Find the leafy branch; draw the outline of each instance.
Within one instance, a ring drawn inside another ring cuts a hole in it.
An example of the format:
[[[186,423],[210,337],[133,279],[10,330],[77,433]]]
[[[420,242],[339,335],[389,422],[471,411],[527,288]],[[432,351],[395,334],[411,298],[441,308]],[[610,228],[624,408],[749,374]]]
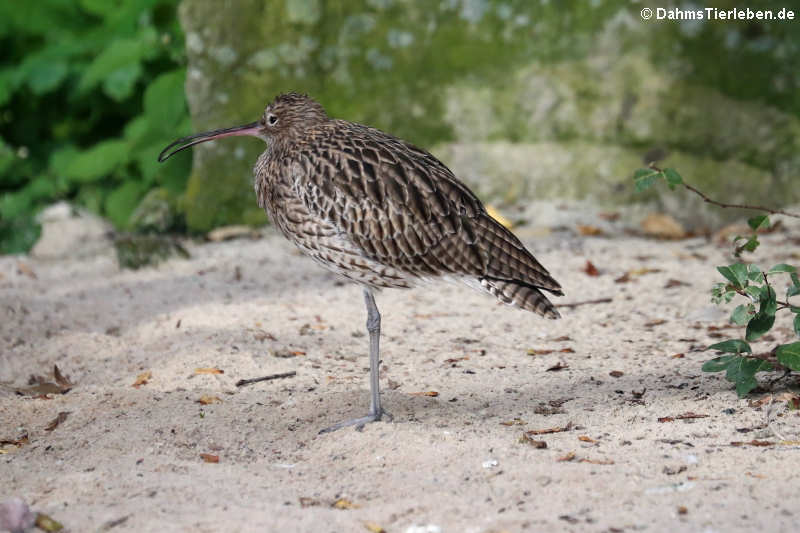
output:
[[[790,302],[790,298],[800,294],[800,280],[797,267],[783,263],[775,265],[765,272],[758,265],[738,262],[716,268],[726,281],[715,284],[711,292],[712,302],[718,304],[731,302],[737,296],[747,298],[746,302],[736,306],[730,317],[730,323],[745,327],[745,339],[730,339],[709,346],[706,350],[715,350],[723,354],[704,363],[701,370],[708,372],[726,372],[726,379],[734,383],[738,396],[743,397],[759,385],[755,375],[759,372],[781,370],[784,378],[792,372],[800,372],[800,342],[782,344],[767,352],[755,353],[749,343],[757,340],[773,328],[777,312],[787,310],[795,315],[793,322],[794,333],[800,338],[800,304],[796,305]],[[660,181],[665,181],[671,190],[680,185],[700,196],[706,202],[720,207],[758,210],[798,218],[800,215],[766,207],[741,204],[730,204],[714,200],[684,181],[678,172],[671,168],[661,169],[651,164],[649,168],[643,168],[636,171],[634,177],[636,191],[643,191]],[[748,237],[737,236],[734,240],[734,256],[739,257],[743,251],[754,252],[758,247],[757,231],[771,228],[768,216],[761,215],[749,219],[748,224],[753,233]],[[784,300],[779,300],[770,278],[781,275],[789,275],[789,282]]]
[[[648,168],[639,169],[634,173],[635,191],[640,192],[645,190],[660,180],[664,179],[672,190],[679,185],[696,194],[702,198],[704,202],[712,204],[722,208],[746,209],[766,212],[772,214],[778,214],[800,219],[800,214],[788,212],[781,209],[776,209],[768,207],[745,204],[731,204],[722,202],[712,199],[698,189],[684,181],[678,172],[671,168],[661,169],[651,162]]]

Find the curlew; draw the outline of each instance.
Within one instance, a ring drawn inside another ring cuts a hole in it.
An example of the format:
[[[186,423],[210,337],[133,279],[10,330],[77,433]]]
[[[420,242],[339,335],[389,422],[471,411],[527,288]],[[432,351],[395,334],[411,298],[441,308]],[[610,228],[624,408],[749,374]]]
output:
[[[358,428],[387,415],[381,406],[379,384],[379,344],[381,319],[372,291],[384,288],[409,288],[423,281],[439,279],[455,280],[490,294],[505,303],[550,318],[559,318],[558,312],[542,291],[562,296],[561,286],[511,232],[491,217],[476,196],[446,166],[427,151],[374,128],[329,117],[321,105],[306,95],[290,93],[277,96],[266,108],[260,120],[245,125],[196,134],[176,140],[159,154],[160,163],[194,144],[230,136],[254,136],[268,143],[254,166],[254,185],[259,205],[264,208],[275,226],[298,248],[326,268],[362,286],[366,306],[370,364],[370,409],[366,416],[341,422],[321,431],[328,432],[354,424]]]

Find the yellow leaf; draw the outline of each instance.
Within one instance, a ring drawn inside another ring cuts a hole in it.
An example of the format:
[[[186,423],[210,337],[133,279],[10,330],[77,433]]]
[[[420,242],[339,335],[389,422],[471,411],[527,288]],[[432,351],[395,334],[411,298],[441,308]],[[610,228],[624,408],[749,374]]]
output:
[[[202,395],[196,402],[201,404],[204,405],[208,405],[214,403],[221,403],[222,401],[218,396],[206,395]]]
[[[148,382],[152,377],[152,373],[149,369],[147,371],[140,373],[137,377],[135,381],[132,385],[133,387],[138,388],[148,383]]]
[[[216,368],[196,368],[195,370],[195,374],[224,374],[224,371],[220,369]]]
[[[348,509],[355,509],[361,507],[356,504],[345,498],[341,498],[332,503],[332,507],[343,510]]]
[[[512,230],[513,224],[509,219],[505,217],[501,214],[495,208],[491,206],[487,206],[486,210],[489,215],[498,222],[505,227]]]

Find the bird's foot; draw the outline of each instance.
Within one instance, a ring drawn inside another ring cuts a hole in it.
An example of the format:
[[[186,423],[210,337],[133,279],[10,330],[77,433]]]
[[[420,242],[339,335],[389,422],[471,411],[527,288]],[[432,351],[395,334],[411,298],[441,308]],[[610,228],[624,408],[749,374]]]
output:
[[[372,422],[380,421],[384,416],[388,422],[393,420],[393,416],[385,410],[381,409],[375,413],[371,413],[363,417],[343,421],[323,429],[319,431],[319,434],[329,433],[349,426],[355,426],[356,431],[362,431],[365,425]]]

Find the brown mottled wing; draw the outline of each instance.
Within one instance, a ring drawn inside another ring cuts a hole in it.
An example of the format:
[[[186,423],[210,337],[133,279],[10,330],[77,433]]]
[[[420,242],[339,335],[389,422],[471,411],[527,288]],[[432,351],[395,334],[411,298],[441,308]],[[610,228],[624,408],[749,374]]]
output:
[[[368,258],[421,278],[448,275],[473,278],[486,290],[505,302],[548,316],[557,316],[557,312],[538,289],[561,295],[560,286],[512,233],[489,216],[476,196],[442,163],[429,153],[375,129],[343,121],[332,121],[330,130],[321,129],[310,142],[315,149],[300,149],[301,165],[309,170],[298,184],[298,192],[308,209],[338,227]]]

